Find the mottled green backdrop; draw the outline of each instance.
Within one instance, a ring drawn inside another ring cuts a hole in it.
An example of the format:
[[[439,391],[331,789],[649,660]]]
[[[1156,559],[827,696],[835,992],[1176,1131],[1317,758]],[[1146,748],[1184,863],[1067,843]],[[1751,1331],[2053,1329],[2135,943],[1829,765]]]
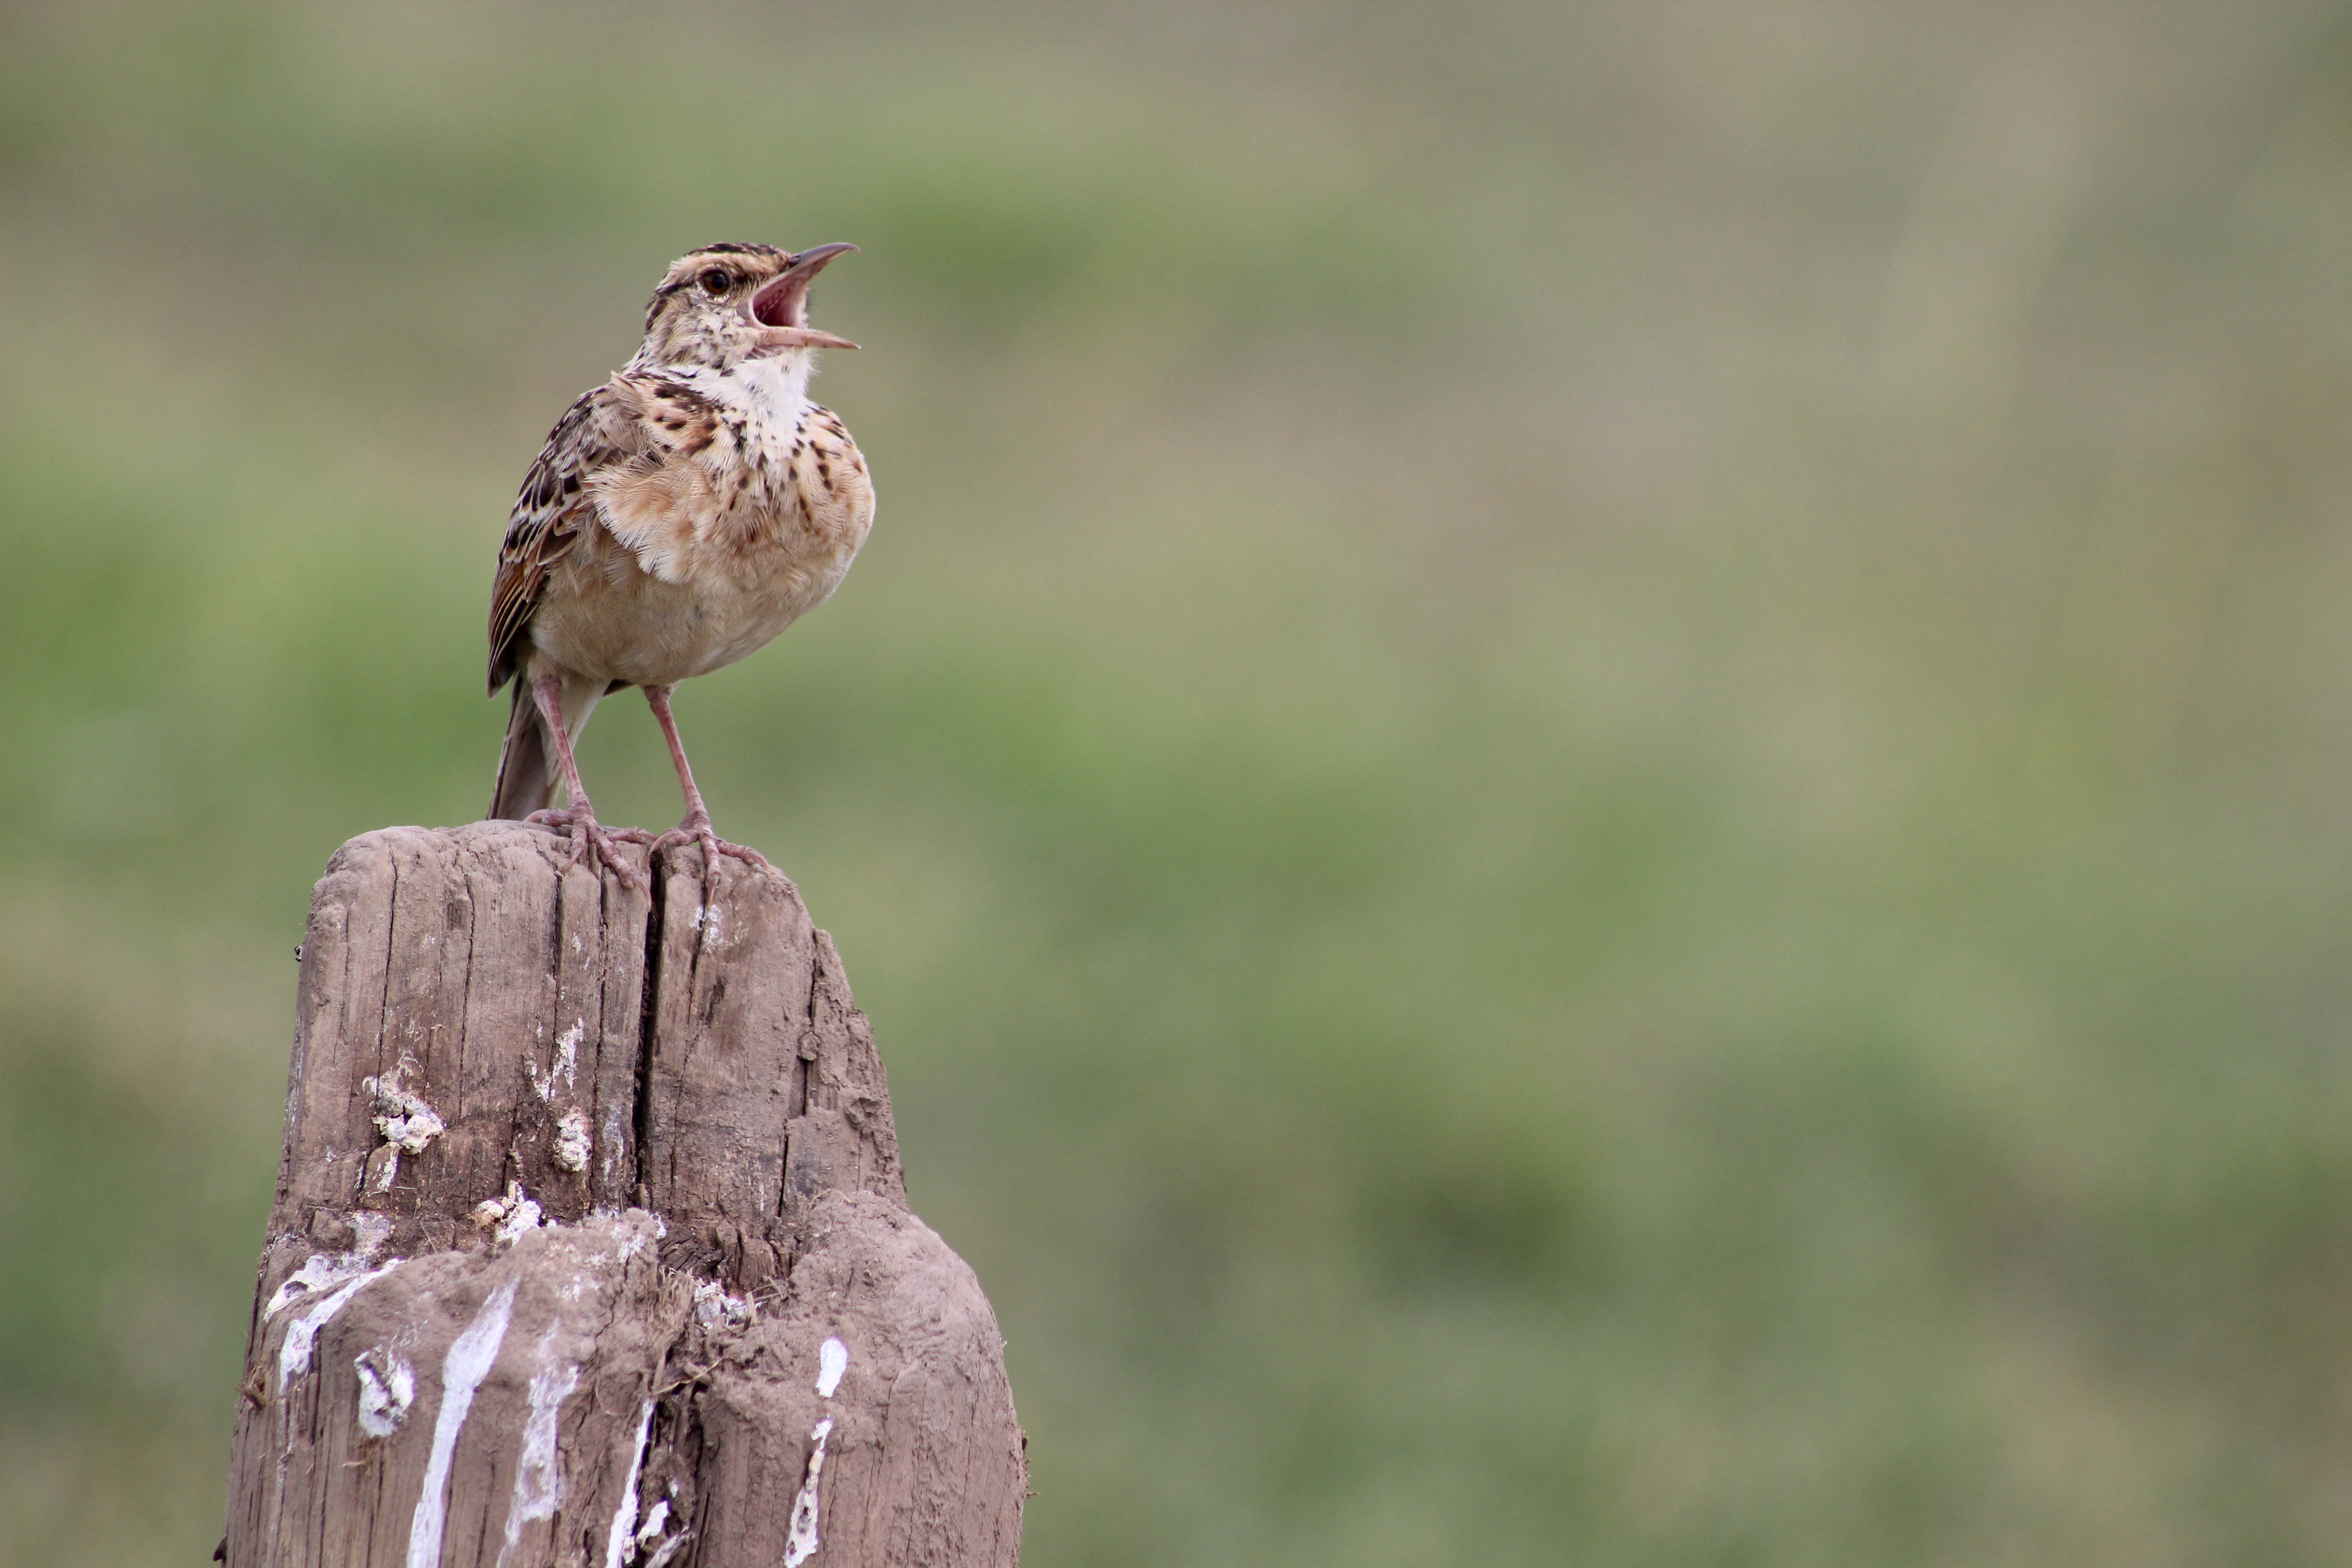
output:
[[[775,858],[838,939],[889,1063],[915,1205],[973,1263],[999,1308],[1034,1469],[1026,1561],[1076,1566],[2352,1563],[2352,5],[1743,0],[1437,4],[187,5],[0,5],[0,1559],[28,1564],[201,1564],[216,1537],[253,1261],[275,1170],[297,942],[310,883],[342,838],[384,824],[465,822],[486,800],[504,710],[480,696],[485,595],[513,488],[556,413],[624,358],[662,267],[700,241],[858,242],[818,289],[818,321],[865,342],[821,378],[871,458],[880,522],[844,591],[773,648],[682,691],[678,710],[721,829]],[[596,720],[583,761],[607,819],[667,826],[679,811],[656,728],[634,700]]]

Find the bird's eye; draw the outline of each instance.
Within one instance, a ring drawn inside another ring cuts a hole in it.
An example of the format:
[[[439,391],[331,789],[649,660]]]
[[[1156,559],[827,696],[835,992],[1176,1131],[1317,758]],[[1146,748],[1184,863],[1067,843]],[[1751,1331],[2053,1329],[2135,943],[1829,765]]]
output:
[[[724,270],[714,268],[701,274],[698,281],[705,291],[714,296],[723,296],[731,289],[734,280],[731,275]]]

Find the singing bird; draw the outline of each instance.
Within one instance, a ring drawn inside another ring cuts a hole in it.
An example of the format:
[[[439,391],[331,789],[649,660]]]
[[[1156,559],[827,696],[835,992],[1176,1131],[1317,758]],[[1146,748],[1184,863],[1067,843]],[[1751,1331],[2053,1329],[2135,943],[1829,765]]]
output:
[[[642,345],[622,371],[576,401],[557,423],[521,486],[499,552],[489,615],[489,694],[513,683],[512,709],[488,816],[546,823],[572,835],[573,862],[590,851],[633,887],[643,884],[614,841],[700,844],[707,879],[715,881],[721,855],[767,866],[757,851],[717,838],[673,720],[670,698],[677,682],[742,659],[830,596],[871,529],[875,501],[865,462],[839,418],[806,396],[816,349],[858,346],[807,324],[808,288],[826,264],[856,247],[832,243],[795,254],[758,244],[717,243],[677,260],[651,298]],[[632,684],[641,688],[666,736],[688,808],[679,827],[658,837],[600,826],[577,772],[572,744],[601,699]],[[559,776],[569,794],[567,808],[549,810]]]

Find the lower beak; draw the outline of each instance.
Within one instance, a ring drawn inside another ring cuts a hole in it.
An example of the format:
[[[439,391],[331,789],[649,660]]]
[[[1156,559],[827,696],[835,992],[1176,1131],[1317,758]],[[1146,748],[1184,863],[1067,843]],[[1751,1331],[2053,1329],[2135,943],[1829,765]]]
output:
[[[756,292],[749,302],[749,313],[766,331],[762,334],[771,347],[817,346],[855,349],[856,343],[806,325],[806,295],[815,277],[832,259],[859,248],[845,242],[817,247],[795,256],[786,270]]]
[[[762,335],[767,347],[779,348],[798,346],[828,347],[851,350],[858,349],[860,345],[853,341],[816,329],[802,326],[765,329]]]

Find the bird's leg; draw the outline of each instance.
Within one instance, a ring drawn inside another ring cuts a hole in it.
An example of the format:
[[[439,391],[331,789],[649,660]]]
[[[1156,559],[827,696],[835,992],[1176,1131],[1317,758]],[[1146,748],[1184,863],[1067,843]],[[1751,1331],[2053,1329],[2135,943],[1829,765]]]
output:
[[[697,842],[704,850],[706,879],[715,888],[720,855],[732,856],[763,870],[774,869],[758,851],[718,838],[694,778],[672,715],[670,701],[672,686],[648,686],[644,689],[648,702],[665,735],[688,810],[680,826],[653,841],[656,851],[672,843]]]
[[[646,879],[618,852],[614,840],[632,836],[629,830],[610,830],[599,824],[579,775],[571,742],[564,727],[560,700],[561,683],[553,675],[541,673],[531,679],[531,690],[541,718],[555,747],[569,801],[568,807],[534,812],[527,820],[569,830],[573,839],[572,850],[564,866],[567,870],[592,848],[599,861],[634,890],[647,891]]]

